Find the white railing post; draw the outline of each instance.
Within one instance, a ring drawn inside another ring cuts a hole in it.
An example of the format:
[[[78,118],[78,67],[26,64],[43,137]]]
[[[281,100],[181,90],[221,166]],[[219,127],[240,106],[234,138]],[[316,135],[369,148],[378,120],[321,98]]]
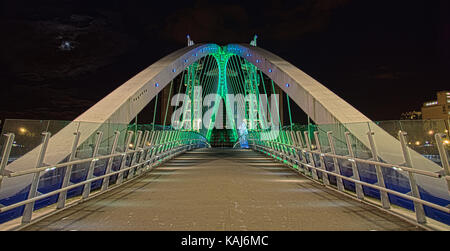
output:
[[[446,177],[447,184],[449,193],[450,195],[450,178],[449,180],[450,174],[450,170],[449,157],[447,152],[444,147],[443,142],[443,138],[446,137],[446,134],[438,133],[436,135],[435,133],[435,138],[437,145],[441,161],[443,169],[444,169],[444,173]]]
[[[145,159],[146,163],[146,171],[150,169],[151,165],[151,160],[152,154],[154,150],[154,144],[156,132],[154,131],[151,132],[151,137],[149,141],[149,145],[147,151]]]
[[[331,131],[330,130],[327,134],[329,144],[331,152],[334,155],[336,155],[335,145],[334,142]],[[342,175],[340,168],[339,163],[336,157],[332,157],[333,159],[334,168],[334,172],[339,175]],[[344,187],[342,178],[338,177],[336,177],[338,190],[343,192],[344,190],[345,192],[345,187]]]
[[[355,160],[354,161],[355,156],[353,150],[350,140],[350,132],[345,132],[345,136],[347,147],[349,154],[350,160],[349,160],[351,164],[353,173],[353,177],[352,178],[358,181],[360,181],[360,178],[357,164]],[[364,200],[364,194],[362,185],[358,183],[355,183],[355,189],[357,196],[358,199],[363,200]]]
[[[141,163],[145,161],[148,150],[146,152],[146,142],[148,141],[149,135],[150,134],[148,130],[145,130],[144,134],[143,139],[139,147],[141,148],[140,155],[138,163]],[[137,169],[138,176],[139,175],[143,172],[144,167],[143,165],[139,165]]]
[[[112,155],[116,153],[116,149],[118,142],[118,140],[120,133],[119,131],[115,131],[114,134],[114,138],[110,153],[110,155]],[[111,172],[112,166],[114,159],[114,157],[110,157],[108,160],[108,163],[105,171],[105,175],[109,174]],[[104,191],[108,189],[110,177],[108,176],[103,179],[101,191]]]
[[[8,163],[9,158],[12,146],[14,142],[15,135],[13,133],[9,133],[4,135],[7,137],[6,141],[4,148],[0,165],[0,189],[3,178],[4,174],[4,171]]]
[[[137,136],[135,139],[133,147],[133,150],[136,150],[139,148],[139,144],[142,136],[142,131],[140,130],[138,131],[137,132]],[[130,166],[132,166],[134,165],[136,161],[136,157],[138,154],[137,150],[132,155],[130,163]],[[133,178],[134,174],[134,171],[137,169],[135,168],[130,168],[128,172],[127,180]]]
[[[370,145],[372,156],[373,160],[379,163],[379,159],[376,146],[373,137],[374,133],[370,131],[367,133]],[[390,203],[388,195],[386,191],[379,190],[383,209],[390,209]],[[378,185],[384,188],[386,188],[385,184],[382,170],[380,166],[379,165],[375,165],[377,179],[378,181]]]
[[[326,168],[325,164],[324,157],[318,135],[319,133],[320,132],[316,131],[314,133],[315,142],[316,140],[317,149],[320,153],[319,158],[320,166],[322,170],[327,171]],[[323,183],[327,186],[331,185],[330,184],[330,181],[327,173],[326,172],[322,172],[322,177]]]
[[[72,146],[72,150],[68,160],[68,162],[73,161],[76,155],[77,149],[78,144],[81,133],[78,131],[74,133],[74,138]],[[61,188],[65,188],[70,182],[70,181],[73,165],[68,165],[66,168]],[[57,205],[57,209],[60,209],[65,207],[65,203],[67,195],[67,190],[60,192],[58,199]]]
[[[409,150],[406,144],[406,137],[407,133],[399,130],[398,134],[400,141],[403,154],[405,161],[407,167],[413,168],[413,164],[411,158]],[[423,205],[417,202],[413,202],[416,215],[416,218],[418,223],[422,224],[426,223],[426,218],[424,210]],[[411,191],[413,196],[419,199],[421,199],[421,198],[417,184],[415,179],[414,174],[409,171],[408,170],[408,174]]]
[[[298,131],[296,132],[297,136],[297,141],[299,145],[300,149],[300,153],[299,157],[301,160],[299,159],[299,160],[301,164],[303,160],[306,164],[307,162],[307,160],[305,152],[305,147],[302,138],[301,131]],[[303,165],[301,165],[303,172],[306,176],[308,171],[308,168]]]
[[[129,151],[129,146],[131,142],[134,131],[128,131],[127,136],[125,143],[122,160],[121,159],[121,164],[119,170],[120,172],[126,165],[127,156]],[[123,171],[119,173],[118,176],[116,184],[121,184],[123,181],[124,175],[124,171]]]
[[[38,168],[42,166],[49,140],[51,133],[49,132],[43,132],[42,135],[43,135],[43,139],[38,157],[37,159],[35,168]],[[40,177],[40,172],[35,172],[37,173],[34,173],[29,192],[28,197],[28,199],[32,199],[36,196]],[[27,223],[31,222],[32,214],[35,202],[35,201],[26,204],[23,212],[22,223]]]
[[[92,155],[92,160],[89,167],[86,179],[86,181],[91,179],[93,176],[95,165],[97,161],[96,157],[97,157],[99,147],[102,139],[103,133],[102,131],[98,131],[96,137],[97,135]],[[91,182],[89,182],[84,185],[82,196],[82,199],[84,199],[88,198],[91,190]]]
[[[304,131],[306,145],[308,152],[309,157],[310,159],[310,163],[315,167],[317,167],[313,154],[310,152],[312,149],[309,139],[309,136],[307,131]],[[311,169],[313,179],[318,180],[319,180],[316,169],[312,168],[311,167],[312,171]]]
[[[297,147],[299,146],[295,133],[292,129],[290,132],[290,134],[292,139],[293,147],[292,152],[293,150],[293,158],[291,162],[293,165],[297,165],[297,169],[300,170],[300,160],[298,151]]]

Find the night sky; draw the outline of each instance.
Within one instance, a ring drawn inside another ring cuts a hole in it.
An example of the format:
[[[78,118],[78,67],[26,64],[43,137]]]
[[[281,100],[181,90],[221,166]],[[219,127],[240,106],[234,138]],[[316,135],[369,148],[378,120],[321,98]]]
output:
[[[1,31],[0,118],[72,120],[137,73],[166,55],[186,45],[186,34],[190,34],[195,43],[212,42],[222,45],[230,43],[248,43],[257,33],[259,46],[280,56],[313,77],[373,120],[397,120],[404,111],[420,110],[421,103],[434,99],[437,91],[450,89],[448,73],[450,68],[450,1],[444,0],[413,1],[393,0],[385,1],[337,0],[257,1],[162,1],[158,3],[151,1],[40,0],[36,1],[2,0],[0,25]],[[59,48],[62,41],[71,41],[73,48],[66,51]]]

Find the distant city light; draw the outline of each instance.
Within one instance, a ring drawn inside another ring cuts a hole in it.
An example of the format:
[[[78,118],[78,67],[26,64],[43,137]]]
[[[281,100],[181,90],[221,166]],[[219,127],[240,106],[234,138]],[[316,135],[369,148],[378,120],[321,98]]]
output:
[[[439,104],[438,103],[438,101],[433,101],[431,102],[425,103],[425,106],[431,106]]]
[[[433,135],[434,133],[433,129],[432,131],[431,129],[428,133],[429,135]]]
[[[20,134],[25,134],[28,130],[27,129],[23,127],[19,127],[18,130]]]
[[[416,141],[415,144],[417,146],[418,146],[422,143],[420,141]]]
[[[443,144],[447,145],[450,144],[450,141],[449,140],[445,140],[444,139]]]

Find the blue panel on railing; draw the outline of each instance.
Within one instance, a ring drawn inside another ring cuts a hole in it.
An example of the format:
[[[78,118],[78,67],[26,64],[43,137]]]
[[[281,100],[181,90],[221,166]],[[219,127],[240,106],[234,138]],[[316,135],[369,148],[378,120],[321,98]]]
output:
[[[38,190],[38,192],[44,194],[61,188],[62,184],[63,175],[65,172],[65,167],[46,172],[40,179]],[[85,180],[89,166],[89,162],[84,164],[73,166],[70,182],[74,183],[81,182]],[[17,194],[6,199],[0,200],[0,204],[6,206],[14,204],[27,199],[30,186],[28,186]],[[24,205],[15,209],[10,210],[6,212],[0,213],[0,223],[3,223],[21,216],[22,216]],[[57,202],[58,198],[58,194],[36,201],[35,203],[34,210],[42,208]],[[84,185],[68,190],[66,198],[69,198],[81,195],[83,190]],[[103,175],[106,169],[107,161],[99,162],[95,169],[94,176]],[[116,171],[120,168],[121,157],[115,159],[112,166],[112,170]],[[95,189],[100,188],[103,180],[102,179],[91,183],[91,191]],[[117,179],[110,180],[111,184]]]

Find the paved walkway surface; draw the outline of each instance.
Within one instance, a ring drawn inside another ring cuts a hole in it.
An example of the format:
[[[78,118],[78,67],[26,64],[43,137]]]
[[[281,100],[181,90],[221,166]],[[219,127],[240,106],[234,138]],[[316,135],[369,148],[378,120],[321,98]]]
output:
[[[263,155],[249,150],[217,149],[200,149],[181,155],[135,180],[107,193],[56,214],[23,230],[169,230],[252,230],[257,231],[286,230],[421,230],[408,222],[377,209],[341,195],[305,178],[279,163],[274,162]]]

